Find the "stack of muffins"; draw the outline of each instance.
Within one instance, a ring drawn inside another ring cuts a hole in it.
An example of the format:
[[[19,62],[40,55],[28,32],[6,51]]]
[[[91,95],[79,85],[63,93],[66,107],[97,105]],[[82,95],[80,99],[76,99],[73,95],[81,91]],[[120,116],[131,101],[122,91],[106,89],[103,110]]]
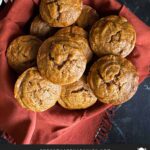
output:
[[[75,4],[73,0],[41,0],[39,11],[40,14],[35,18],[31,24],[30,31],[30,35],[23,35],[13,40],[10,44],[7,50],[7,56],[9,65],[18,73],[21,74],[16,82],[14,90],[14,95],[18,103],[23,107],[33,111],[40,112],[44,111],[52,107],[58,102],[62,107],[70,110],[81,109],[85,109],[93,105],[98,101],[108,104],[117,105],[128,101],[135,93],[138,87],[138,73],[132,63],[125,58],[127,56],[131,53],[134,48],[136,40],[136,34],[133,27],[125,18],[118,16],[108,16],[100,19],[98,13],[91,6],[83,5],[82,0],[76,0]]]

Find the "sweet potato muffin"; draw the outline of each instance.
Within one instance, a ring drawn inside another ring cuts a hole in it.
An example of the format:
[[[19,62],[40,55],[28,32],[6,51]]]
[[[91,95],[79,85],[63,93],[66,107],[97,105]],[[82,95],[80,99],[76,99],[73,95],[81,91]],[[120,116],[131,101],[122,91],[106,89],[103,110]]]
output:
[[[40,7],[40,14],[43,20],[47,22],[50,26],[55,27],[65,27],[73,24],[77,20],[81,13],[83,4],[82,1],[83,0],[41,0]]]
[[[14,91],[14,95],[18,103],[23,107],[36,112],[41,112],[46,110],[50,108],[55,105],[60,96],[61,90],[61,86],[57,85],[56,85],[45,79],[41,76],[36,67],[34,67],[27,70],[20,76],[16,82]]]
[[[45,39],[46,38],[50,35],[51,35],[51,31],[52,33],[54,29],[53,28],[49,26],[49,24],[45,22],[38,16],[36,16],[32,22],[30,28],[30,34],[34,35],[39,38],[41,39]]]
[[[62,86],[62,90],[60,98],[58,101],[59,104],[63,107],[70,110],[77,109],[85,109],[93,105],[97,100],[97,99],[90,88],[89,87],[87,83],[86,84],[86,80],[85,77],[83,77],[78,81],[77,81],[74,83],[64,86]]]
[[[80,78],[83,74],[85,70],[87,61],[85,57],[81,51],[79,45],[76,43],[68,39],[59,38],[54,36],[46,40],[42,45],[39,50],[37,57],[37,62],[38,68],[42,76],[45,77],[53,83],[63,85],[70,84],[80,79]]]
[[[7,50],[7,57],[9,65],[15,70],[19,73],[24,71],[29,68],[36,65],[36,59],[39,48],[41,46],[42,42],[37,37],[29,35],[23,35],[13,40],[10,44]]]
[[[88,35],[87,30],[86,32],[83,28],[76,26],[71,26],[63,28],[62,28],[55,33],[56,36],[73,35],[76,35],[81,36],[87,39],[88,39]]]
[[[56,32],[55,36],[63,36],[65,40],[66,39],[70,39],[68,40],[75,42],[79,45],[81,51],[82,51],[86,58],[88,62],[90,61],[93,55],[92,51],[89,44],[86,34],[83,33],[88,33],[85,30],[81,28],[76,26],[71,26],[73,27],[68,27],[60,29],[58,32]]]
[[[91,7],[87,5],[83,5],[83,8],[80,16],[76,22],[76,26],[77,25],[83,28],[91,27],[95,22],[99,20],[99,16],[95,9],[94,9]]]
[[[101,102],[109,104],[117,105],[123,103],[127,101],[135,94],[138,87],[138,83],[139,79],[137,72],[135,68],[130,61],[120,56],[110,55],[108,55],[101,58],[96,62],[94,64],[91,68],[88,77],[88,82],[90,86],[94,93]]]
[[[136,37],[136,33],[133,27],[124,17],[116,16],[109,16],[101,19],[93,25],[93,26],[90,32],[90,36],[89,37],[92,50],[99,56],[101,56],[109,54],[119,55],[123,57],[125,57],[131,53],[135,45]]]

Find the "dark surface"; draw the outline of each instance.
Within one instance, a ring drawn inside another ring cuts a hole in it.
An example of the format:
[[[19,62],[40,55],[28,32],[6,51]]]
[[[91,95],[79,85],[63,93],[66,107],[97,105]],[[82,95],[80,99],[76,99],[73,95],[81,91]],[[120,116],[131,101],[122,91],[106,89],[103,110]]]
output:
[[[140,86],[137,93],[136,94],[132,99],[132,100],[118,107],[115,117],[113,121],[113,127],[110,134],[109,133],[109,138],[106,144],[150,144],[150,78],[146,80],[140,85]],[[141,19],[150,26],[150,0],[119,0],[123,3],[135,13]],[[6,143],[6,141],[0,138],[0,143]]]
[[[125,5],[135,14],[148,25],[150,25],[150,0],[117,0],[119,1]]]

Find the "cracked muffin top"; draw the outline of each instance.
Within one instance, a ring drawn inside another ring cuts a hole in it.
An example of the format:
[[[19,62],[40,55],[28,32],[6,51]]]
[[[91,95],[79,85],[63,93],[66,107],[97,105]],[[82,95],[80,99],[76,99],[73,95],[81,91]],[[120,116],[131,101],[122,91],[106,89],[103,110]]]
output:
[[[83,29],[79,27],[75,26],[71,26],[73,27],[68,27],[60,29],[58,32],[56,32],[55,36],[59,36],[60,39],[62,35],[63,39],[68,39],[73,42],[75,42],[79,45],[80,49],[83,53],[87,60],[88,63],[92,58],[93,54],[93,53],[90,47],[87,35],[87,32]]]
[[[29,35],[23,35],[13,40],[10,44],[7,50],[7,59],[9,64],[16,72],[20,73],[31,67],[36,66],[36,59],[39,48],[41,46],[42,42],[42,41],[37,38],[37,37]]]
[[[65,27],[73,24],[77,20],[81,13],[83,4],[82,1],[83,0],[41,0],[40,7],[40,14],[43,20],[47,22],[50,26],[55,27]]]
[[[55,105],[55,104],[59,98],[61,93],[61,86],[57,85],[56,85],[45,79],[42,78],[36,67],[34,67],[27,70],[20,76],[16,82],[14,92],[15,97],[18,103],[23,107],[36,112],[41,112],[46,110],[50,108]]]
[[[101,19],[94,24],[90,32],[89,38],[92,50],[99,56],[101,56],[109,54],[119,55],[123,57],[125,57],[131,53],[135,45],[136,39],[136,33],[133,27],[124,17],[116,16],[109,16]]]
[[[47,79],[56,84],[64,85],[73,83],[74,82],[80,79],[83,74],[85,70],[87,61],[85,57],[80,49],[79,45],[75,42],[68,39],[66,39],[62,37],[55,37],[55,36],[46,40],[41,46],[39,50],[37,58],[37,62],[38,68],[42,76],[46,77]]]
[[[78,19],[77,18],[76,25],[77,25],[83,28],[91,27],[95,22],[99,20],[99,16],[95,9],[90,6],[86,5],[83,5],[83,8],[81,14]]]
[[[93,105],[97,100],[97,99],[90,88],[89,87],[87,83],[86,84],[86,79],[87,78],[83,77],[82,78],[74,83],[64,86],[62,86],[62,90],[60,98],[58,101],[59,104],[63,107],[70,110],[79,109],[85,109]]]
[[[86,31],[82,28],[78,26],[71,26],[63,28],[62,28],[55,33],[56,36],[60,36],[63,35],[61,36],[68,35],[76,35],[81,36],[87,39],[88,39],[88,32]]]
[[[32,22],[30,28],[30,34],[31,34],[41,39],[44,39],[48,37],[53,29],[53,28],[49,26],[49,24],[45,22],[38,16],[36,16]]]
[[[109,55],[108,55],[101,58],[96,62],[94,64],[91,68],[88,77],[88,82],[90,86],[94,93],[101,102],[109,104],[117,105],[125,102],[129,100],[135,93],[138,87],[138,85],[139,77],[135,68],[132,64],[131,62],[126,59],[119,56]]]

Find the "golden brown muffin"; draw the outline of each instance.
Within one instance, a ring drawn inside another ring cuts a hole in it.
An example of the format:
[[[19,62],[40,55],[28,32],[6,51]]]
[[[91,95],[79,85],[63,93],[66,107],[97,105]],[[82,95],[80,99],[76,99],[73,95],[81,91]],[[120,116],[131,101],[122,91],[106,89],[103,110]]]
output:
[[[86,32],[83,28],[76,26],[71,26],[63,28],[62,28],[55,33],[56,36],[73,35],[76,35],[81,36],[87,39],[88,39],[88,35],[87,30]]]
[[[36,59],[39,48],[41,46],[42,42],[37,37],[29,35],[24,35],[17,38],[11,42],[7,50],[7,57],[9,65],[17,72],[22,72],[31,67],[36,65]]]
[[[84,77],[82,78],[78,81],[75,82],[75,83],[64,86],[62,86],[62,90],[60,98],[58,101],[59,104],[63,107],[70,110],[79,109],[85,109],[93,105],[97,100],[97,99],[90,88],[89,87],[87,83],[86,84],[86,80]]]
[[[42,45],[39,50],[37,57],[37,62],[38,68],[42,76],[45,77],[53,83],[63,85],[70,84],[80,79],[80,78],[83,74],[85,70],[87,61],[85,57],[81,51],[79,45],[72,41],[68,39],[63,39],[63,37],[59,38],[54,36],[46,40]]]
[[[87,5],[83,5],[83,8],[80,16],[76,22],[77,25],[83,28],[91,27],[95,22],[99,20],[99,16],[95,9],[94,9],[91,7]]]
[[[50,35],[51,35],[51,33],[53,29],[53,28],[49,26],[49,24],[45,22],[38,16],[36,16],[32,22],[30,28],[30,34],[34,35],[41,39],[45,39],[46,38]]]
[[[129,100],[136,92],[137,91],[139,78],[136,70],[132,63],[126,59],[119,56],[109,55],[108,55],[101,58],[96,62],[94,64],[91,68],[88,77],[88,82],[90,86],[94,93],[101,102],[109,104],[117,105],[125,102]]]
[[[85,30],[81,28],[76,26],[71,26],[73,27],[68,27],[60,29],[58,32],[56,32],[55,36],[62,36],[65,38],[63,39],[68,39],[72,41],[77,43],[79,46],[81,50],[87,59],[88,63],[90,61],[93,55],[91,48],[90,48],[86,33],[88,33]]]
[[[61,93],[61,86],[57,85],[56,85],[45,79],[43,79],[39,73],[37,69],[37,68],[34,67],[27,70],[20,76],[16,82],[14,91],[14,95],[18,103],[23,107],[36,112],[41,112],[46,110],[50,108],[55,105],[55,104],[59,98]]]
[[[40,14],[43,20],[47,22],[50,26],[55,27],[65,27],[73,24],[77,20],[81,13],[83,4],[82,1],[83,0],[41,0],[40,7]]]
[[[99,56],[105,55],[108,54],[121,55],[119,56],[125,57],[131,53],[135,45],[136,37],[136,33],[133,27],[125,18],[118,16],[109,16],[99,20],[99,21],[94,24],[90,32],[90,36],[89,37],[92,50]]]

